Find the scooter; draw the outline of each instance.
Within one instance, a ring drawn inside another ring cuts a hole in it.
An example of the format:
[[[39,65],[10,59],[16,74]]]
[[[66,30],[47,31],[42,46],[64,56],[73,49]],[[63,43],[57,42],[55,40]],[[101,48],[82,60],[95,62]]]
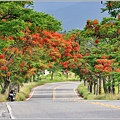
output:
[[[12,102],[13,101],[15,101],[16,93],[14,90],[11,90],[10,93],[9,91],[8,100]]]

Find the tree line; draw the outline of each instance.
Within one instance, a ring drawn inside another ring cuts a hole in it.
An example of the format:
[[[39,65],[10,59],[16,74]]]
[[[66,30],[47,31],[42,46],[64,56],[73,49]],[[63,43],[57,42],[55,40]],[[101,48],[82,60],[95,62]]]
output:
[[[120,41],[119,43],[120,36],[120,16],[118,11],[120,2],[118,1],[109,1],[105,2],[105,8],[102,8],[102,12],[108,11],[108,13],[112,16],[108,18],[103,18],[100,23],[97,19],[91,20],[87,20],[84,29],[82,30],[75,29],[64,33],[60,32],[62,29],[62,23],[54,18],[54,17],[42,12],[35,12],[32,6],[34,5],[33,1],[11,1],[7,2],[0,2],[0,56],[0,84],[2,89],[1,93],[4,94],[9,86],[16,84],[20,85],[24,82],[30,80],[40,73],[46,69],[52,72],[52,78],[55,71],[60,70],[65,70],[65,72],[71,71],[78,75],[81,81],[84,81],[84,84],[87,84],[90,92],[94,92],[94,94],[101,94],[101,89],[103,88],[105,93],[111,93],[115,94],[115,86],[119,87],[120,75],[120,54],[119,56],[120,48],[119,49]]]

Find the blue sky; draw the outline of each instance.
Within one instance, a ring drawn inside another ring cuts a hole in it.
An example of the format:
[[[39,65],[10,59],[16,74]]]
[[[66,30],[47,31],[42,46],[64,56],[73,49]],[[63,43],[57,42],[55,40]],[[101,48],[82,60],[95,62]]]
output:
[[[34,2],[34,10],[40,12],[44,12],[54,16],[56,20],[62,21],[62,24],[63,30],[67,30],[68,31],[72,29],[78,28],[79,29],[83,29],[87,20],[89,19],[93,20],[94,19],[99,19],[97,20],[101,21],[103,17],[107,17],[109,16],[107,12],[103,13],[99,13],[101,12],[101,9],[99,8],[105,7],[99,2]]]

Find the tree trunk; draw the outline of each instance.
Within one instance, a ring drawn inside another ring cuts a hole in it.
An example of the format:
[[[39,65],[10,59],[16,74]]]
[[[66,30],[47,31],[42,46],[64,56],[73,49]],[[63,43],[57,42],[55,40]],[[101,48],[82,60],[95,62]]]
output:
[[[118,94],[120,94],[120,82],[118,82]]]
[[[99,79],[97,77],[96,89],[96,95],[98,95],[98,90],[99,92],[98,88],[99,90],[99,83],[98,85]]]
[[[41,80],[40,74],[37,73],[37,81]]]
[[[52,81],[54,78],[54,72],[52,70],[51,79]]]
[[[112,87],[108,86],[108,93],[111,93],[111,88]]]
[[[2,89],[1,94],[5,94],[6,91],[9,86],[10,82],[10,78],[8,77],[7,77],[2,78],[4,79],[4,85]]]
[[[33,76],[30,77],[30,82],[33,82]]]
[[[93,76],[90,72],[90,93],[92,93],[92,90],[93,84],[95,81]]]
[[[101,94],[101,74],[99,77],[99,94]]]
[[[108,93],[111,93],[111,84],[110,86],[111,81],[111,77],[109,75],[108,78],[108,84],[109,82],[108,89]]]
[[[90,82],[90,93],[92,93],[92,84]]]
[[[69,76],[67,71],[66,76],[67,79]]]
[[[66,76],[67,79],[69,76],[67,69],[65,72]]]
[[[104,76],[103,79],[103,85],[104,93],[106,94],[107,93],[106,80]]]
[[[86,80],[84,80],[84,86],[86,86]]]
[[[96,82],[94,82],[94,94],[96,94]]]
[[[112,79],[112,93],[115,94],[115,82],[113,76]]]
[[[34,74],[33,77],[33,82],[35,82],[36,78]]]
[[[18,83],[18,91],[17,91],[19,94],[20,90],[20,85]]]

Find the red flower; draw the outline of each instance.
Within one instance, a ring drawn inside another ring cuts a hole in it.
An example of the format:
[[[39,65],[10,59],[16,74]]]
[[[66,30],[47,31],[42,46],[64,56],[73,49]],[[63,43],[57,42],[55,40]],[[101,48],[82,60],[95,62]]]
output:
[[[7,51],[7,48],[5,48],[1,49],[5,52]]]
[[[96,38],[95,43],[98,44],[99,42],[98,38],[97,40]]]
[[[104,55],[100,57],[103,59],[108,59],[110,57],[106,55]]]
[[[90,56],[90,54],[88,53],[86,53],[85,56]]]
[[[1,66],[0,70],[1,69],[2,70],[8,71],[8,68],[5,66]]]
[[[22,68],[22,66],[23,68],[25,64],[24,60],[19,66]]]
[[[80,54],[77,55],[78,58],[82,58],[82,55]]]
[[[118,69],[115,69],[115,72],[120,72],[120,68],[116,68]]]
[[[67,65],[63,65],[64,69],[65,68],[69,67]]]
[[[10,76],[10,72],[9,73],[8,71],[7,76]]]
[[[98,20],[96,19],[91,23],[94,25],[98,24]]]
[[[4,59],[4,54],[0,54],[0,59]]]
[[[72,48],[76,51],[79,51],[79,48],[77,47]]]

